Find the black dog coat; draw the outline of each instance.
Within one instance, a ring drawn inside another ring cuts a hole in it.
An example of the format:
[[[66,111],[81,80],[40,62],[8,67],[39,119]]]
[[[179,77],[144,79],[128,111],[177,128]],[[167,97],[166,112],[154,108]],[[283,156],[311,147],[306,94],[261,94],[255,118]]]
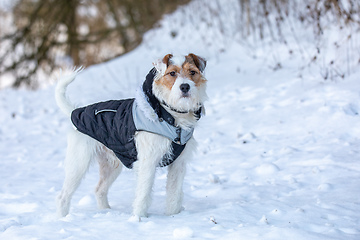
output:
[[[193,135],[193,129],[185,130],[175,126],[175,120],[160,104],[152,93],[152,83],[157,70],[152,69],[146,77],[142,90],[144,99],[142,101],[137,99],[115,100],[106,101],[75,109],[71,115],[71,119],[77,130],[97,140],[113,151],[116,155],[126,167],[132,168],[133,164],[137,159],[137,151],[134,139],[134,136],[137,131],[147,131],[164,136],[172,140],[172,155],[165,155],[160,163],[160,166],[166,166],[174,162],[184,149],[187,142]],[[142,107],[145,102],[156,117],[156,119],[148,116]],[[201,108],[194,113],[198,119],[200,118]]]

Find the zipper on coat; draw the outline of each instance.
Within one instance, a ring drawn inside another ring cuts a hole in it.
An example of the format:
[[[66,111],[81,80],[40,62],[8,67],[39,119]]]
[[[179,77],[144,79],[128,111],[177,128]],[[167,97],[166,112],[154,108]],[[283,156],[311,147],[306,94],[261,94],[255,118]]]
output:
[[[104,109],[102,110],[95,110],[95,116],[99,114],[99,113],[106,112],[117,112],[117,110],[111,109]]]

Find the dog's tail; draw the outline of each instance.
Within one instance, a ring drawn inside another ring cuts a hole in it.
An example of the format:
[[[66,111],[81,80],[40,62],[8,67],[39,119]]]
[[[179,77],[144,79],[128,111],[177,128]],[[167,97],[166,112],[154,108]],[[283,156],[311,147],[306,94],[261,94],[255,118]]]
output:
[[[56,102],[60,109],[68,116],[70,116],[72,111],[76,108],[75,107],[66,96],[66,91],[67,87],[76,77],[76,76],[85,68],[82,67],[74,69],[72,73],[64,76],[61,76],[59,80],[58,81],[55,91],[55,96]]]

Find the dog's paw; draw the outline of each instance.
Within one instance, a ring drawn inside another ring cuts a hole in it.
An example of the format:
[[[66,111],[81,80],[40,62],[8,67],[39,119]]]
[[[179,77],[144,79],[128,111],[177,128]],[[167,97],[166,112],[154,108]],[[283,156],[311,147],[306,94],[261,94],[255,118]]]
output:
[[[146,218],[148,217],[147,208],[144,208],[144,206],[140,206],[138,209],[138,207],[134,207],[132,214],[133,216],[137,216],[141,218]]]
[[[180,208],[172,209],[167,209],[165,213],[165,215],[169,216],[178,214],[179,213],[185,210],[185,207],[181,206]]]
[[[141,217],[136,215],[132,215],[128,220],[130,222],[141,222]]]

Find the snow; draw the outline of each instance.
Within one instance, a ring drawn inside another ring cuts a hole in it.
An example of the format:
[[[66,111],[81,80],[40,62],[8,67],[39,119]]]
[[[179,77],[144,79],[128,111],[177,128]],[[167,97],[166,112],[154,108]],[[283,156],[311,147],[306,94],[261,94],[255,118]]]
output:
[[[192,238],[193,236],[193,230],[191,228],[187,227],[182,227],[184,228],[176,228],[173,232],[173,236],[176,238],[180,238],[185,239]]]
[[[102,100],[132,97],[152,66],[151,62],[169,52],[194,52],[209,59],[206,70],[209,100],[206,104],[206,116],[201,119],[195,133],[199,146],[198,151],[188,168],[184,184],[184,209],[179,215],[164,216],[166,169],[158,169],[153,195],[153,203],[149,211],[149,218],[133,219],[131,215],[135,181],[134,172],[125,169],[110,190],[109,199],[112,209],[98,211],[93,191],[98,179],[97,167],[95,163],[73,197],[70,215],[60,219],[55,218],[55,198],[61,188],[64,177],[63,167],[66,145],[66,132],[71,126],[68,120],[57,107],[54,98],[54,86],[35,91],[5,89],[0,92],[0,239],[222,239],[360,239],[360,202],[359,198],[360,162],[360,123],[359,118],[360,98],[359,66],[352,67],[350,73],[345,79],[325,80],[319,73],[319,65],[314,64],[299,74],[299,67],[304,65],[302,57],[291,56],[279,46],[278,57],[285,60],[277,71],[272,70],[267,51],[255,49],[249,55],[249,47],[225,37],[214,39],[214,45],[207,45],[212,39],[204,39],[195,30],[196,26],[175,19],[190,15],[193,6],[201,5],[201,0],[195,2],[166,17],[159,28],[149,31],[142,45],[133,51],[115,60],[85,69],[69,88],[69,98],[80,106]],[[174,27],[180,29],[176,38],[169,36]],[[301,40],[310,35],[304,29]],[[218,33],[214,30],[208,34],[213,37]],[[193,33],[194,41],[188,36]]]

